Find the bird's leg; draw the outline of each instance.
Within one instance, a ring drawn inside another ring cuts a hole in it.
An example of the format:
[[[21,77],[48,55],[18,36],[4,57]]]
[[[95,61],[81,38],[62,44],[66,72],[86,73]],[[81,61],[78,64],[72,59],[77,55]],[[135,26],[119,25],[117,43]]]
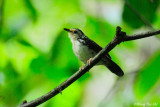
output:
[[[91,58],[86,62],[89,64],[89,66],[92,60],[92,58]]]
[[[81,69],[85,66],[83,65],[79,68],[79,70],[83,70]]]
[[[62,91],[60,87],[58,87],[58,90],[61,95],[62,95]]]
[[[89,64],[89,66],[92,60],[92,58],[91,58],[86,62]],[[81,69],[85,66],[83,65],[79,68],[79,70],[83,70]]]

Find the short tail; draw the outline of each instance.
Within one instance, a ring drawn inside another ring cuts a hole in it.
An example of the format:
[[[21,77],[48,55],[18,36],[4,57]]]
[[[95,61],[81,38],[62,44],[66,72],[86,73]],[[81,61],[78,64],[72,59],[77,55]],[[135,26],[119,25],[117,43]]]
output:
[[[109,63],[105,64],[106,67],[113,73],[120,77],[121,77],[125,74],[124,73],[120,67],[114,62],[109,58],[106,59],[109,60]],[[108,62],[108,61],[107,60],[107,62]]]

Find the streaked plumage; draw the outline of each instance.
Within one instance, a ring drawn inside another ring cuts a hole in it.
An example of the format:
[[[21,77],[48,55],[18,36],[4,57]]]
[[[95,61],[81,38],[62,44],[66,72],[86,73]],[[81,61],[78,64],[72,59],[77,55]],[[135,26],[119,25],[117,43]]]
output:
[[[101,49],[102,51],[102,47],[101,47],[93,41],[86,36],[85,35],[81,30],[77,29],[65,29],[67,28],[63,29],[69,32],[69,38],[71,39],[72,45],[72,46],[74,53],[78,59],[79,59],[84,63],[86,64],[89,59],[90,58],[94,57]],[[105,54],[107,55],[103,58],[102,59],[98,64],[99,65],[104,65],[112,72],[119,76],[123,76],[124,74],[120,67],[115,63],[112,61],[110,56],[108,55],[110,54]]]

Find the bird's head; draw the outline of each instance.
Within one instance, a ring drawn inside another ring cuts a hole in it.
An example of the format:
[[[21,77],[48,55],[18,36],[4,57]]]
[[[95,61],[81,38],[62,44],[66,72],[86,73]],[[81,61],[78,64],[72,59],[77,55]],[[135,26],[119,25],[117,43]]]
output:
[[[80,39],[85,37],[84,33],[79,29],[76,28],[70,29],[65,28],[63,29],[69,33],[69,37],[74,40]]]

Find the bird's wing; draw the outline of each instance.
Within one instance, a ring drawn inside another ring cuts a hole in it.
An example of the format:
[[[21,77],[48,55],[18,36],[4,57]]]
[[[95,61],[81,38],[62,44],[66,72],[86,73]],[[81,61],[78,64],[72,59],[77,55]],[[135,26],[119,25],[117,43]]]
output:
[[[100,46],[96,43],[87,37],[85,37],[85,45],[86,45],[91,49],[95,51],[97,53],[102,50],[102,47]],[[107,53],[106,52],[106,57],[109,57],[111,60],[111,56]]]
[[[123,70],[118,66],[120,65],[118,65],[113,61],[109,58],[105,58],[108,60],[104,60],[103,58],[104,65],[113,73],[120,77],[124,75],[124,74]]]
[[[116,63],[112,61],[110,56],[107,52],[106,57],[107,61],[106,64],[104,64],[110,71],[121,77],[121,76],[125,75],[124,74],[122,70]],[[84,45],[85,44],[86,45],[91,49],[98,53],[101,49],[102,51],[102,47],[97,44],[93,41],[86,37]],[[109,64],[108,62],[109,60]]]

